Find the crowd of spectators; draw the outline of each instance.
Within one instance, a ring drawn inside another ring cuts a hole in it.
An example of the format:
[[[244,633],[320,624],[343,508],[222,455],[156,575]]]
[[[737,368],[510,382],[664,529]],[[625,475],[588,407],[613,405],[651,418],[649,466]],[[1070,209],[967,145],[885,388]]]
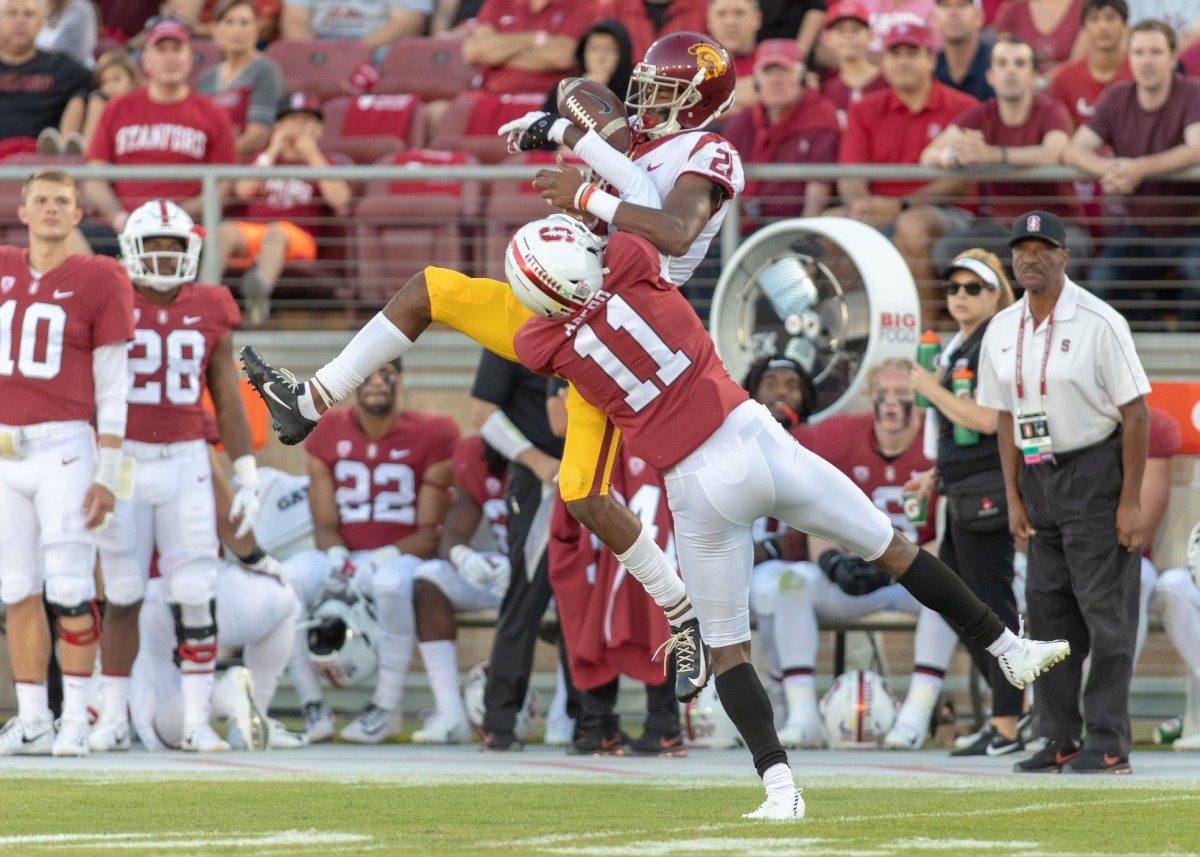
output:
[[[554,92],[560,79],[585,70],[585,42],[598,20],[607,20],[606,38],[588,48],[621,54],[621,72],[609,85],[620,89],[626,53],[635,63],[655,37],[683,29],[705,30],[726,47],[738,73],[737,102],[716,131],[730,135],[748,164],[926,164],[960,171],[960,176],[929,181],[873,181],[847,176],[836,181],[752,182],[742,200],[746,231],[777,218],[830,212],[860,219],[888,233],[928,297],[944,264],[964,247],[1001,241],[1013,212],[1034,196],[1068,223],[1073,272],[1087,283],[1091,258],[1110,298],[1134,320],[1199,319],[1200,308],[1177,302],[1200,296],[1186,240],[1199,228],[1189,203],[1190,184],[1143,181],[1148,175],[1200,163],[1200,89],[1182,76],[1200,72],[1200,47],[1188,3],[1171,0],[650,0],[104,0],[0,0],[0,158],[30,153],[84,156],[89,163],[144,164],[253,162],[267,153],[281,98],[298,89],[269,46],[276,41],[338,40],[357,44],[362,60],[316,98],[360,97],[323,129],[322,146],[329,154],[350,118],[371,110],[414,110],[392,90],[371,96],[389,70],[388,49],[409,37],[439,36],[458,62],[475,67],[466,133],[485,135],[525,98]],[[88,182],[89,218],[82,233],[98,252],[111,250],[111,227],[144,198],[166,195],[197,216],[201,207],[196,183],[165,181],[155,188]],[[419,149],[437,139],[442,117],[463,124],[459,102],[416,94],[420,120],[396,135],[395,149]],[[1097,175],[1092,182],[973,181],[972,167],[1011,168],[1063,163]],[[1158,303],[1139,311],[1119,303],[1138,296],[1115,281],[1147,279],[1129,260],[1147,259],[1185,284],[1161,291]],[[220,249],[222,259],[238,258],[240,247]]]

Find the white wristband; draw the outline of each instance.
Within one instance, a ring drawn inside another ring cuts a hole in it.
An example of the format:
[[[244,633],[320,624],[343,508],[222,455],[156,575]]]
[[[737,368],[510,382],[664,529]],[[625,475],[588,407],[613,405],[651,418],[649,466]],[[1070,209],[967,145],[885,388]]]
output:
[[[98,458],[94,482],[105,487],[115,495],[123,453],[122,448],[108,447],[99,447]]]
[[[253,455],[247,454],[235,459],[232,464],[235,478],[240,486],[245,486],[258,487],[259,481],[257,470],[256,461]]]
[[[449,551],[448,556],[449,560],[456,568],[460,568],[463,561],[466,557],[473,553],[472,549],[463,544],[453,546]]]
[[[561,117],[554,121],[547,132],[547,139],[559,145],[563,145],[565,132],[572,124],[566,117]]]
[[[621,202],[619,198],[597,188],[589,194],[584,194],[583,205],[583,210],[608,223],[613,223],[617,209]]]

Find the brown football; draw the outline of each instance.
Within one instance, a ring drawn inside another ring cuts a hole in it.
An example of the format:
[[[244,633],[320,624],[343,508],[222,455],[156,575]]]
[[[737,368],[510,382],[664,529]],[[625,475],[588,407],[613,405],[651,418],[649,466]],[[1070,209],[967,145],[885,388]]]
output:
[[[593,81],[577,77],[566,79],[560,83],[558,91],[558,111],[579,129],[585,131],[594,129],[607,142],[622,153],[627,153],[632,145],[633,138],[623,101],[607,87]]]

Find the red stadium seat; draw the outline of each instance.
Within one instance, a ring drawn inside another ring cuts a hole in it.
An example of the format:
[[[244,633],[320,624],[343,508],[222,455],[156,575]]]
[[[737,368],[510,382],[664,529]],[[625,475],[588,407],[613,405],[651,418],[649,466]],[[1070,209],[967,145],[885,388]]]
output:
[[[333,99],[323,105],[324,115],[324,134],[321,141],[322,147],[346,153],[357,163],[367,164],[376,162],[382,157],[407,148],[419,147],[425,142],[425,107],[419,99],[410,95],[369,95],[357,97],[345,96]]]
[[[411,93],[427,101],[451,99],[469,88],[478,70],[462,60],[461,38],[434,36],[403,39],[392,45],[381,66],[381,79],[373,91],[378,94]]]
[[[430,264],[463,271],[468,261],[463,230],[464,220],[478,216],[480,208],[480,182],[470,180],[462,182],[442,181],[401,182],[391,181],[371,182],[355,209],[352,223],[357,290],[355,297],[373,303],[384,303],[407,278]],[[381,158],[378,163],[403,165],[415,171],[424,166],[463,166],[477,164],[479,160],[469,153],[417,149]]]
[[[281,67],[287,91],[309,92],[324,101],[347,93],[347,82],[352,73],[362,64],[370,61],[370,51],[358,39],[333,39],[329,40],[282,40],[271,43],[264,53]]]
[[[222,60],[221,51],[218,45],[210,39],[193,39],[191,43],[193,54],[193,65],[189,75],[189,84],[194,86],[201,73],[209,67],[219,64]]]
[[[436,134],[430,145],[436,149],[469,151],[485,163],[498,163],[509,156],[505,140],[497,135],[497,129],[507,122],[543,106],[544,96],[536,94],[499,95],[477,91],[459,93],[447,107],[438,125]]]

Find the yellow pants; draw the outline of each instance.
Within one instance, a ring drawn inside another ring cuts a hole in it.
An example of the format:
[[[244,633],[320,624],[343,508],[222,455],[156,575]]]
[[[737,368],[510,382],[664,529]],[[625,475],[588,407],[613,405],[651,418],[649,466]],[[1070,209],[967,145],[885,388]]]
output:
[[[461,332],[491,351],[513,362],[518,362],[513,343],[517,330],[533,314],[516,299],[507,283],[483,278],[471,278],[456,271],[428,266],[424,272],[432,319]],[[611,471],[619,441],[619,432],[604,412],[588,404],[572,385],[567,399],[568,427],[559,474],[559,491],[565,502],[608,493]]]

